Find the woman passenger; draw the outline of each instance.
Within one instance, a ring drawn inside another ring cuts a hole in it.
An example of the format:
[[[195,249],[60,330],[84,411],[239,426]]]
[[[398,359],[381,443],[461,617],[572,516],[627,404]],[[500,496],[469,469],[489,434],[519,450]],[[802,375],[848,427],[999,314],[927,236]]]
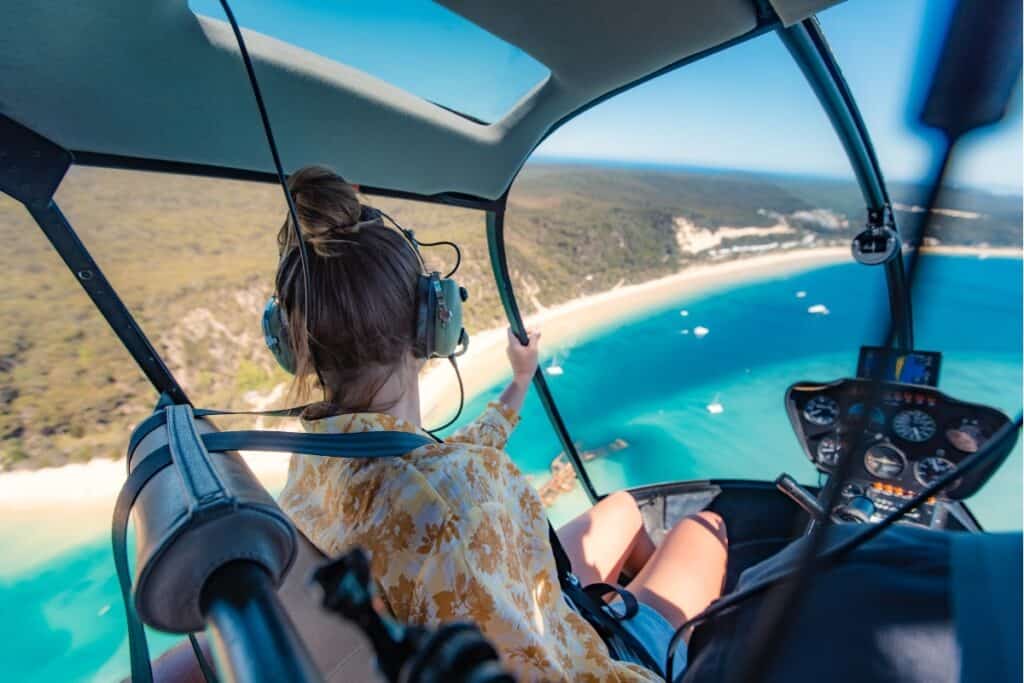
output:
[[[658,675],[638,664],[615,661],[595,630],[564,601],[559,585],[540,497],[502,448],[519,420],[518,413],[537,365],[540,334],[532,331],[525,347],[510,334],[507,352],[513,380],[478,419],[442,442],[417,448],[401,458],[347,459],[294,455],[280,503],[301,532],[328,557],[358,545],[366,549],[381,596],[396,619],[426,626],[454,620],[473,620],[500,652],[505,665],[524,681],[659,681]],[[306,410],[304,429],[318,434],[393,430],[422,434],[418,374],[424,363],[413,356],[417,277],[423,265],[403,235],[382,222],[359,223],[361,207],[355,188],[324,167],[308,167],[289,179],[310,257],[311,343],[305,332],[303,280],[290,218],[278,235],[282,256],[276,291],[291,329],[300,393],[323,381],[323,401]],[[625,586],[641,603],[640,614],[626,623],[661,663],[673,630],[720,595],[725,574],[726,540],[722,519],[709,511],[681,521],[656,548],[645,530],[636,503],[627,492],[610,495],[558,531],[581,583],[616,582],[623,573],[633,578]]]

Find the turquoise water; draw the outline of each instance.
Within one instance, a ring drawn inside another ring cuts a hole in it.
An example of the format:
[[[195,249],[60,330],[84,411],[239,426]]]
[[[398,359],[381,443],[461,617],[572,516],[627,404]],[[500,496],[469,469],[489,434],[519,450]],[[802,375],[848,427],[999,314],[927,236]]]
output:
[[[882,272],[850,264],[823,268],[698,295],[574,340],[556,352],[564,373],[547,377],[573,437],[587,449],[622,438],[629,447],[589,463],[596,485],[603,491],[652,482],[710,477],[774,478],[782,470],[810,483],[817,475],[800,450],[782,409],[783,392],[794,380],[830,380],[854,374],[858,345],[879,341],[887,305]],[[95,540],[30,566],[22,558],[0,557],[0,654],[4,662],[4,681],[112,681],[127,674],[127,650],[122,614],[106,534],[98,525]],[[915,304],[919,348],[941,350],[946,354],[939,388],[957,398],[992,404],[1013,415],[1021,406],[1021,260],[930,256],[922,262]],[[988,529],[1020,528],[1022,463],[1020,445],[993,481],[968,503]],[[537,400],[530,396],[521,421],[508,450],[528,475],[543,476],[559,449]],[[33,551],[24,529],[17,535],[0,520],[0,547]],[[467,404],[468,418],[502,390],[497,386]],[[165,649],[178,638],[158,635],[150,642],[155,652]],[[569,497],[554,516],[565,517],[580,497]],[[717,398],[725,410],[713,416],[705,407]],[[810,315],[808,306],[825,304],[829,315]],[[692,333],[697,325],[710,330],[702,339]]]
[[[830,380],[855,374],[859,345],[881,342],[889,309],[882,270],[842,264],[729,288],[679,301],[625,324],[579,340],[555,353],[563,373],[546,377],[573,438],[583,449],[597,448],[623,438],[630,446],[587,465],[600,492],[627,486],[704,477],[773,479],[783,470],[806,482],[816,482],[817,473],[800,449],[782,409],[785,389],[797,380]],[[958,399],[994,405],[1012,416],[1021,409],[1021,259],[931,256],[922,259],[915,290],[916,346],[945,353],[939,388]],[[987,529],[1021,528],[1021,453],[1019,444],[1010,460],[970,505]],[[537,399],[530,397],[508,449],[526,473],[544,477],[551,460],[560,451]],[[499,386],[468,404],[467,413],[472,416],[501,391]],[[820,303],[828,308],[829,315],[810,315],[806,309]],[[711,414],[706,406],[716,400],[724,406],[721,414]],[[692,332],[698,325],[710,330],[701,338]]]

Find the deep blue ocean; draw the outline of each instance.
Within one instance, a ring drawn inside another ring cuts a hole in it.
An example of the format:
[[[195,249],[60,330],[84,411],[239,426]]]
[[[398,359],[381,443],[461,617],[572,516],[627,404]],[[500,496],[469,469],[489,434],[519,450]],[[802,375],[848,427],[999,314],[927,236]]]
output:
[[[830,380],[855,374],[858,346],[879,343],[886,331],[888,304],[882,271],[848,263],[755,282],[681,299],[660,309],[640,313],[548,351],[544,364],[562,368],[547,377],[574,440],[585,449],[598,448],[621,438],[628,447],[589,463],[595,484],[603,491],[656,482],[713,477],[772,479],[785,470],[805,482],[816,482],[816,473],[799,448],[783,410],[783,391],[796,380]],[[0,655],[4,664],[3,681],[114,681],[127,674],[127,648],[121,608],[106,534],[98,527],[95,540],[24,571],[16,558],[0,557]],[[956,398],[993,405],[1014,416],[1020,408],[1022,392],[1022,261],[1018,259],[930,256],[921,260],[915,291],[916,347],[945,354],[939,388]],[[1019,443],[1011,458],[969,505],[987,529],[1021,529],[1022,459]],[[541,478],[560,449],[538,401],[531,395],[507,450],[528,475]],[[557,522],[574,513],[582,503],[581,496],[568,495],[552,511]],[[472,418],[502,387],[497,386],[468,402],[464,418]],[[158,635],[150,643],[157,653],[178,638]],[[0,523],[0,547],[10,547],[12,530]],[[19,552],[31,551],[31,540],[17,538]],[[807,308],[822,305],[829,314],[810,314]],[[710,403],[721,403],[721,413],[708,412]],[[694,334],[697,327],[707,328],[705,336]]]

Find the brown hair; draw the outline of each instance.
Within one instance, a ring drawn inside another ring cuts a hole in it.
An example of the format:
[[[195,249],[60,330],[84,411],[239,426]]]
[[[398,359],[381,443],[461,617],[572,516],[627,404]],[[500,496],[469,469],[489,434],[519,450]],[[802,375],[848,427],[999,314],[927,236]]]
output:
[[[276,280],[277,295],[286,320],[296,363],[296,378],[292,391],[295,399],[307,399],[317,383],[322,383],[326,404],[319,406],[306,417],[322,416],[331,412],[355,412],[367,410],[382,386],[401,364],[410,358],[415,335],[417,277],[423,270],[418,256],[404,235],[379,220],[360,222],[362,207],[355,188],[328,168],[310,165],[290,175],[289,182],[309,260],[309,321],[305,320],[306,293],[299,250],[291,217],[287,217],[277,236],[281,257]]]

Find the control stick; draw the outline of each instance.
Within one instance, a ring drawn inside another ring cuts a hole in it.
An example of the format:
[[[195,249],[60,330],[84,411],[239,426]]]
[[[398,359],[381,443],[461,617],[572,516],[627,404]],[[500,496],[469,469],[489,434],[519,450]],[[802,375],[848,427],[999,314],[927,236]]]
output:
[[[824,511],[814,495],[795,481],[788,473],[782,473],[775,481],[776,488],[788,497],[805,511],[813,521],[819,520],[824,517]]]
[[[836,523],[868,523],[875,512],[875,505],[867,496],[860,495],[852,498],[845,503],[837,506],[833,510],[831,516],[832,521]]]

